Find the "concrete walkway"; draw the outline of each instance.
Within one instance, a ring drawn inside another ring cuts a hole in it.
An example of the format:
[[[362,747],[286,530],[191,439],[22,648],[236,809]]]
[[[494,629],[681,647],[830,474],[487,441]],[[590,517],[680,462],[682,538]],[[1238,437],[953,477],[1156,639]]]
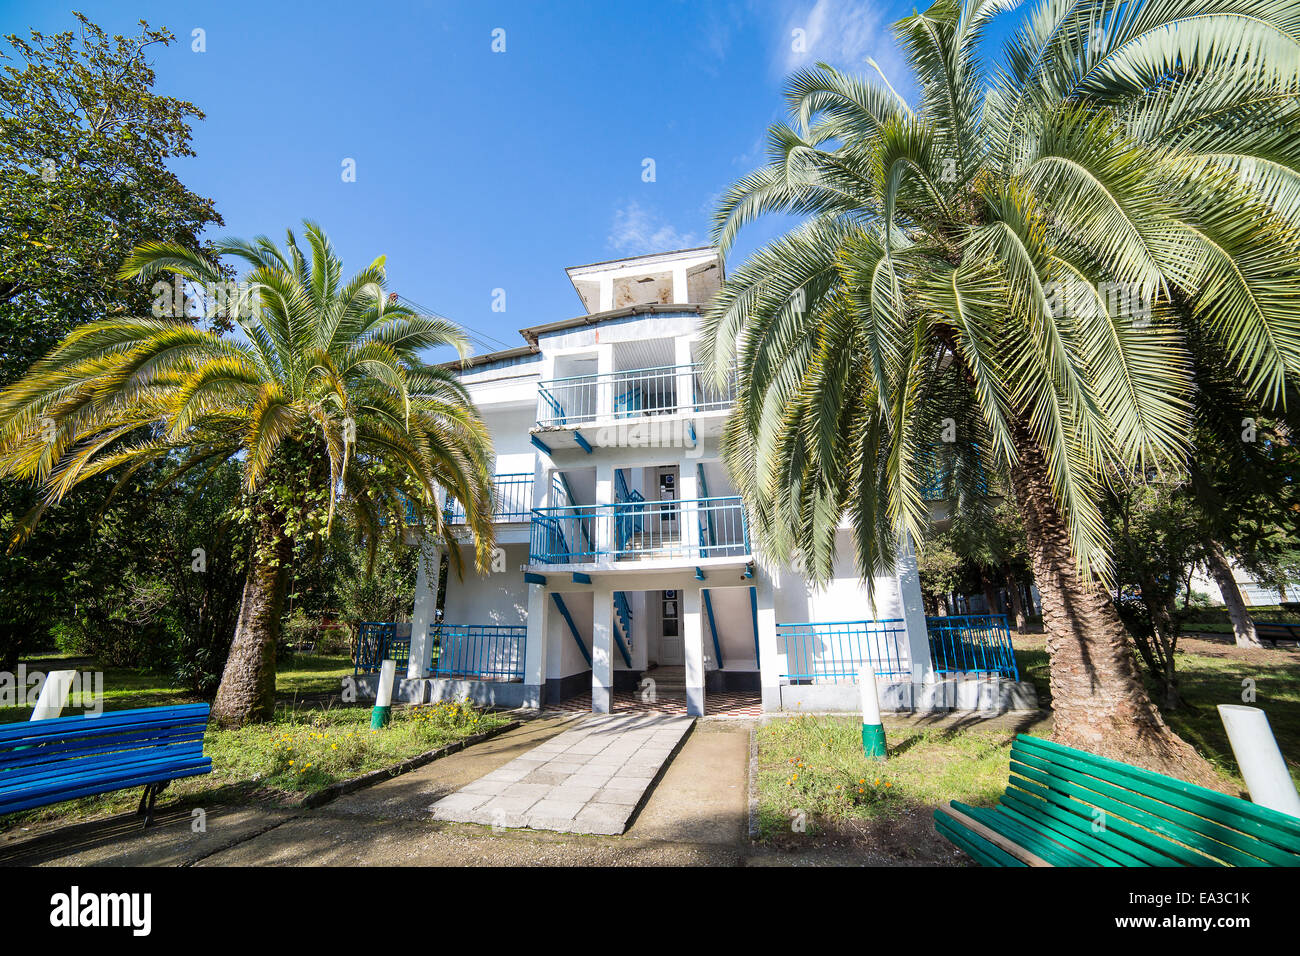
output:
[[[0,865],[215,865],[402,865],[425,866],[509,865],[681,865],[760,865],[774,854],[751,847],[747,839],[748,721],[698,721],[665,767],[623,836],[605,836],[505,828],[434,820],[431,805],[576,727],[584,718],[532,719],[516,729],[398,777],[345,796],[315,810],[208,807],[206,833],[193,833],[191,807],[162,804],[154,826],[142,831],[137,817],[126,815],[72,826],[55,825],[38,832],[6,834],[0,841]]]
[[[622,834],[661,770],[692,726],[694,719],[651,715],[610,715],[583,719],[577,725],[435,803],[431,808],[435,819],[509,827],[595,834]]]

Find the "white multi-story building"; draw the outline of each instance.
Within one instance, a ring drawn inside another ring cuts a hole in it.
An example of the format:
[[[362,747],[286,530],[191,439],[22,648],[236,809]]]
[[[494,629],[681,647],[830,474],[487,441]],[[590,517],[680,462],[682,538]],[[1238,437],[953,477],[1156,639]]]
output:
[[[885,707],[951,706],[958,701],[949,676],[959,671],[1014,678],[1009,644],[994,634],[928,632],[914,562],[905,556],[897,576],[874,580],[874,607],[856,571],[847,532],[838,571],[827,587],[814,590],[797,568],[769,563],[753,546],[747,514],[719,454],[719,440],[733,397],[708,385],[700,364],[700,308],[721,285],[724,267],[716,248],[699,248],[569,268],[568,273],[585,311],[579,316],[521,330],[526,344],[454,364],[492,433],[496,457],[496,552],[491,573],[448,574],[444,595],[437,594],[441,556],[430,538],[423,542],[403,697],[417,701],[462,696],[497,705],[539,707],[576,696],[597,713],[629,707],[655,693],[684,695],[689,714],[706,714],[710,692],[751,693],[767,709],[857,707],[856,674],[868,658],[879,674]],[[466,536],[464,566],[473,569],[473,545]],[[449,501],[444,512],[457,519],[457,504]]]

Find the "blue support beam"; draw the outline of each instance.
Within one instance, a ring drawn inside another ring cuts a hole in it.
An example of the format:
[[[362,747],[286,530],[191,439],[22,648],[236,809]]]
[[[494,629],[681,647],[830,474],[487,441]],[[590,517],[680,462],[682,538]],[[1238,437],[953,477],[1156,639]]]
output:
[[[751,610],[755,648],[755,660],[757,665],[759,659],[760,648],[757,611],[757,588],[750,586],[750,596]]]
[[[576,443],[589,455],[593,453],[592,447],[580,432],[575,431],[574,436]]]
[[[580,572],[572,572],[572,579],[574,583],[587,584],[591,584],[592,580],[588,574]]]
[[[700,567],[696,567],[695,572],[695,579],[699,581],[703,581],[706,579],[706,575]]]
[[[536,435],[531,435],[530,440],[531,444],[549,456],[552,455],[551,449]]]
[[[542,575],[531,572],[525,572],[524,579],[526,583],[544,585],[546,584],[546,578]]]
[[[631,641],[631,609],[623,592],[613,592],[613,606],[615,615],[623,630],[629,645]],[[621,653],[627,667],[632,668],[632,661],[629,650],[619,632],[619,628],[615,625],[614,632]]]
[[[552,593],[551,597],[560,613],[566,623],[573,638],[579,647],[582,654],[589,666],[594,666],[591,654],[582,640],[570,613],[559,594]]]
[[[717,664],[719,668],[723,668],[723,659],[713,611],[710,593],[707,589],[702,589],[701,591],[714,646]]]

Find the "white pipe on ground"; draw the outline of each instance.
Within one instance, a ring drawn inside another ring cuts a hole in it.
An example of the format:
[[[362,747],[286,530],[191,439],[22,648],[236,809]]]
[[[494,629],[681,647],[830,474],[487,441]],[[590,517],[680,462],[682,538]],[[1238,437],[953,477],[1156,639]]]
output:
[[[37,702],[29,719],[33,721],[37,720],[57,718],[61,713],[76,674],[76,670],[62,670],[48,673],[42,685]]]
[[[383,707],[390,707],[395,679],[395,661],[386,658],[381,664],[380,676],[376,693],[376,706]]]
[[[1236,759],[1253,803],[1300,818],[1300,797],[1272,732],[1265,712],[1260,708],[1242,705],[1218,705],[1218,709]]]

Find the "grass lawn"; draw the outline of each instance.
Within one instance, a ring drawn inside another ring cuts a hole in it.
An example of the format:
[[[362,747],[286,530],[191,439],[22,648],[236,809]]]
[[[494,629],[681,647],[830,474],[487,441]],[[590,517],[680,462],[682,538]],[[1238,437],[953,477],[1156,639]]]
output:
[[[930,816],[935,805],[956,798],[979,804],[992,804],[1005,787],[1009,769],[1009,750],[1017,725],[1003,720],[993,729],[975,729],[982,723],[947,717],[930,722],[885,718],[889,760],[869,760],[862,753],[860,719],[838,716],[800,715],[768,722],[758,727],[758,809],[760,838],[781,847],[851,843],[875,850],[894,859],[928,864],[960,862],[957,852],[934,832]]]
[[[22,659],[28,672],[73,669],[83,672],[103,672],[104,710],[117,710],[195,702],[201,699],[187,689],[175,686],[167,676],[132,668],[101,668],[86,658],[54,654],[42,654]],[[278,662],[276,688],[277,700],[290,704],[297,698],[339,693],[343,676],[352,674],[353,666],[348,655],[326,656],[297,655]],[[0,723],[27,720],[32,709],[31,705],[0,707]]]
[[[274,803],[301,797],[336,782],[380,769],[462,738],[507,724],[509,717],[456,704],[394,707],[391,724],[381,731],[370,731],[371,706],[326,706],[296,703],[295,697],[339,692],[339,677],[353,671],[347,658],[299,656],[281,665],[277,678],[278,711],[273,722],[234,730],[220,730],[209,724],[203,751],[213,760],[213,772],[207,775],[175,781],[161,794],[160,805],[181,800],[193,806],[261,801]],[[108,711],[190,702],[194,696],[153,675],[129,670],[104,670],[104,708]],[[142,788],[138,788],[68,801],[0,818],[0,831],[56,819],[74,821],[136,809]],[[30,707],[0,709],[0,723],[27,719]],[[26,662],[34,670],[46,660]]]
[[[780,847],[844,842],[879,851],[897,861],[952,864],[963,859],[932,829],[931,814],[935,806],[955,798],[976,805],[992,805],[1007,784],[1010,746],[1016,732],[1047,734],[1047,724],[1007,714],[995,722],[960,717],[885,719],[890,758],[883,763],[862,756],[859,720],[845,717],[802,715],[772,720],[758,728],[759,825],[761,838]],[[1254,681],[1255,703],[1266,711],[1292,773],[1300,784],[1300,653],[1294,650],[1238,649],[1232,644],[1185,638],[1177,661],[1186,705],[1165,715],[1176,731],[1196,747],[1228,779],[1243,789],[1215,704],[1242,702],[1243,680]],[[1025,635],[1013,639],[1023,679],[1036,684],[1042,705],[1050,704],[1047,656],[1042,635]]]

